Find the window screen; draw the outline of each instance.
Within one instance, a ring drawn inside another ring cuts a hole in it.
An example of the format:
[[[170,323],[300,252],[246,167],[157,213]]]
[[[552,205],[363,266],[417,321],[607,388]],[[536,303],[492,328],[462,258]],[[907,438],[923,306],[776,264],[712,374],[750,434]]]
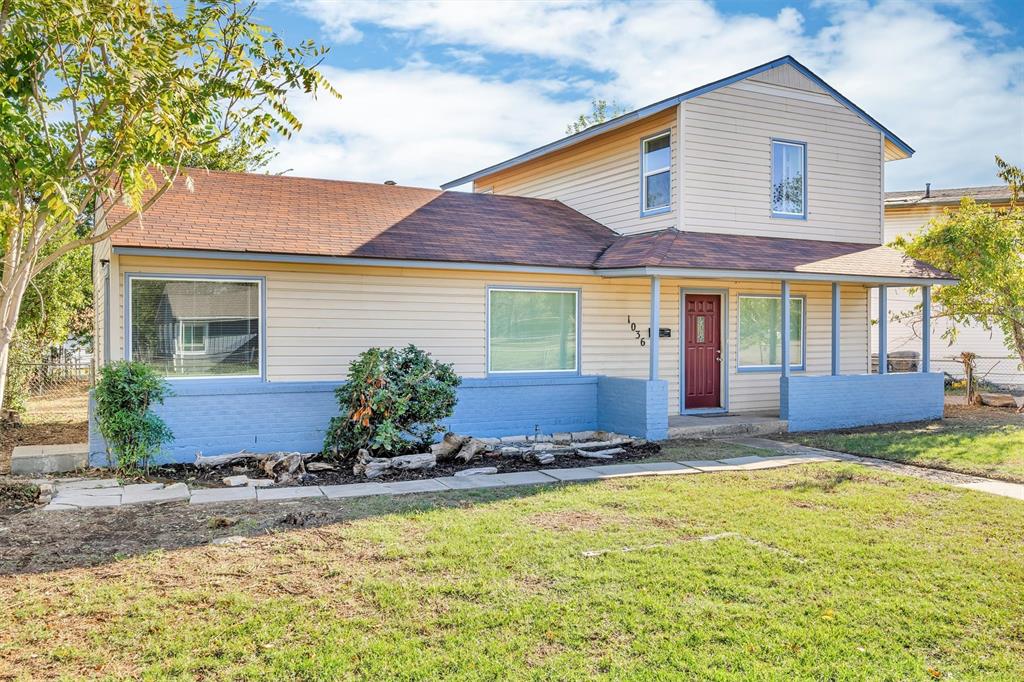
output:
[[[805,148],[803,144],[773,141],[772,146],[772,214],[787,216],[806,216],[805,155]]]
[[[148,363],[168,377],[260,376],[260,287],[258,281],[231,281],[143,278],[133,277],[130,281],[130,346],[132,359]]]
[[[643,141],[643,211],[669,208],[671,201],[671,157],[670,138],[669,133]]]

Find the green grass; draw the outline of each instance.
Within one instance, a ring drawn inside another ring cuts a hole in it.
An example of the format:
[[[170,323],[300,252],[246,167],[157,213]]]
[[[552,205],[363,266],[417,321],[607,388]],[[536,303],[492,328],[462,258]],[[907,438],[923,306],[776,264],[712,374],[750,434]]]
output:
[[[1024,483],[1024,417],[1012,413],[968,408],[955,411],[952,416],[940,422],[893,427],[787,435],[785,439],[816,447],[870,456],[901,462]]]
[[[0,677],[271,679],[701,679],[1018,679],[1024,663],[1024,503],[892,476],[841,462],[746,473],[621,479],[589,484],[431,496],[345,501],[350,521],[250,538],[242,545],[202,546],[148,554],[93,568],[75,568],[44,574],[0,577]]]

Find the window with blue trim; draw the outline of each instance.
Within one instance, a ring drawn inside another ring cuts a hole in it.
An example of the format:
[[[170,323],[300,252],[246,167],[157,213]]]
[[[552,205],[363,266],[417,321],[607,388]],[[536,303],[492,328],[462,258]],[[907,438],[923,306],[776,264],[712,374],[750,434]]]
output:
[[[671,158],[670,133],[664,134],[643,140],[642,159],[642,211],[646,212],[667,210],[670,206],[671,200]]]
[[[489,293],[488,348],[488,368],[490,372],[572,372],[577,370],[578,306],[578,291],[508,289],[491,289]]]
[[[806,148],[804,144],[774,140],[772,144],[772,179],[771,196],[772,214],[781,217],[806,217]]]
[[[781,368],[781,296],[745,296],[741,295],[738,299],[739,309],[738,350],[738,365],[740,369],[762,369]],[[790,297],[790,367],[803,367],[804,361],[803,355],[804,299],[800,297]]]
[[[258,281],[169,278],[132,276],[129,280],[129,344],[132,360],[147,362],[167,377],[255,377],[260,375],[260,285]]]

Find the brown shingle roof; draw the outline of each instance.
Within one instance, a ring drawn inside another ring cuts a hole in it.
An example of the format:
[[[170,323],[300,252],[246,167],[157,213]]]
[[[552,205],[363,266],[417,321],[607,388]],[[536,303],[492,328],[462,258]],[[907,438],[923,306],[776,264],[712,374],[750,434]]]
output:
[[[252,174],[191,170],[195,190],[190,192],[180,180],[144,214],[142,224],[135,220],[113,235],[113,246],[442,261],[588,268],[616,237],[616,233],[559,202],[518,197],[450,192],[388,185]],[[111,211],[110,222],[127,213],[120,205]]]
[[[317,179],[193,170],[194,192],[180,180],[143,216],[112,235],[113,246],[253,253],[600,269],[651,267],[783,272],[910,278],[945,278],[949,275],[885,247],[863,244],[672,231],[623,236],[557,201]],[[120,205],[111,210],[111,222],[126,214]]]
[[[910,258],[889,247],[853,243],[665,230],[619,238],[596,262],[595,267],[610,269],[642,267],[781,272],[909,278],[952,278],[949,274]]]
[[[903,206],[928,205],[948,205],[959,204],[962,197],[969,197],[978,202],[1002,204],[1010,201],[1010,190],[1005,184],[994,186],[985,186],[941,189],[932,189],[927,193],[925,189],[906,191],[885,192],[885,207],[890,208],[895,208]]]

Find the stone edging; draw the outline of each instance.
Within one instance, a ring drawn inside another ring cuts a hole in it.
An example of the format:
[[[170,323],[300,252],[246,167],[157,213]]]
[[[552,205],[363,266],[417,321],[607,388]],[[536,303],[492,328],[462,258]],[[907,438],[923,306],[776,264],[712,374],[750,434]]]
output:
[[[512,473],[445,477],[385,483],[373,482],[336,485],[256,488],[252,487],[190,489],[184,482],[167,486],[157,483],[119,486],[115,479],[87,479],[55,483],[56,493],[44,509],[51,511],[74,510],[85,508],[180,502],[204,504],[250,501],[276,501],[309,498],[338,499],[352,497],[401,494],[588,481],[625,477],[693,474],[723,471],[739,471],[774,468],[814,462],[837,461],[837,457],[803,453],[780,457],[745,456],[718,460],[674,461],[614,464],[590,467],[558,468]]]

